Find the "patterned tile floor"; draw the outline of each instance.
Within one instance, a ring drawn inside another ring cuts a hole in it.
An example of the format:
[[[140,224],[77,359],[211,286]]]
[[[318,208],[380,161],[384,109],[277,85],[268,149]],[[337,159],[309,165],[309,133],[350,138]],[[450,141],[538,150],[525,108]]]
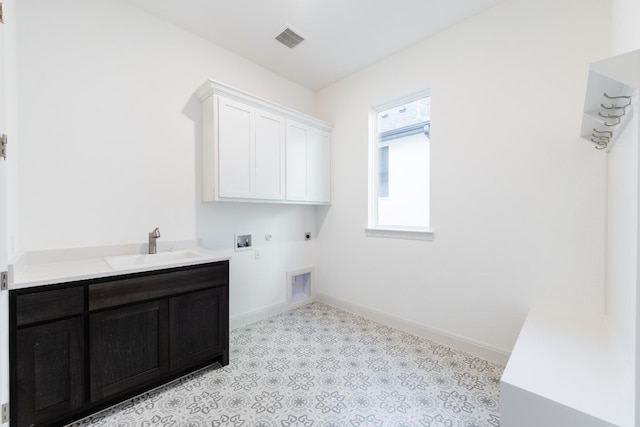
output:
[[[370,426],[481,427],[499,426],[499,379],[504,367],[436,343],[417,337],[320,303],[316,302],[230,332],[231,363],[223,368],[208,368],[76,423],[72,426],[143,427],[147,426],[206,427],[228,426],[239,427],[359,427]]]

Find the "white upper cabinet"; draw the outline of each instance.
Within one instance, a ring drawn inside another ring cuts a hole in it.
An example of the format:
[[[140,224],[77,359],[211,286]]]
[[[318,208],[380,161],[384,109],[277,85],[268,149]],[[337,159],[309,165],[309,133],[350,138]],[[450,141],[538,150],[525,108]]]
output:
[[[203,119],[202,171],[203,181],[203,201],[240,201],[324,204],[330,203],[330,138],[331,126],[316,119],[209,80],[196,92],[202,103]]]
[[[214,95],[214,117],[217,116],[217,136],[214,128],[214,149],[217,144],[219,174],[218,175],[218,198],[226,198],[283,200],[285,193],[285,151],[284,138],[285,120],[280,117],[222,96]]]
[[[297,122],[289,120],[287,124],[286,141],[286,200],[294,202],[302,202],[318,204],[330,204],[330,134],[319,129]]]

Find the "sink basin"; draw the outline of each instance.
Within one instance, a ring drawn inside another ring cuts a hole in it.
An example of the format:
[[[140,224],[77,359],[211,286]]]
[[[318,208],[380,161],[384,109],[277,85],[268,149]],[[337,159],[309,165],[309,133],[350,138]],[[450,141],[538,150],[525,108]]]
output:
[[[185,250],[187,251],[162,252],[155,254],[141,254],[129,255],[106,257],[104,258],[108,265],[113,269],[134,268],[134,267],[151,266],[172,264],[204,257],[203,255],[197,252]]]

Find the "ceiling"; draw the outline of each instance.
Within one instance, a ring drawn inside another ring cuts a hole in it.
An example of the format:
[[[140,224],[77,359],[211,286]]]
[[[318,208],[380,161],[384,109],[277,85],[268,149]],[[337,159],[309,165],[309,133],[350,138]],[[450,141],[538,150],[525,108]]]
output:
[[[496,4],[504,0],[179,0],[124,0],[215,43],[309,89],[318,90],[328,85]],[[306,39],[292,50],[274,39],[288,26]]]

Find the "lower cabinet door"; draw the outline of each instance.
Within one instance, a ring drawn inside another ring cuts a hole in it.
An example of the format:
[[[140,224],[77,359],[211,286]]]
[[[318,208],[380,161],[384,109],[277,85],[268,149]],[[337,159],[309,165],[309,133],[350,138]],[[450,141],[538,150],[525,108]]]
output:
[[[16,330],[16,387],[11,396],[16,414],[12,413],[12,425],[21,426],[36,426],[46,424],[67,415],[72,411],[81,407],[84,402],[84,334],[83,319],[79,317]]]
[[[221,354],[225,347],[227,323],[229,319],[225,319],[226,305],[224,289],[220,287],[204,290],[170,298],[169,306],[170,316],[170,363],[172,372],[187,368],[217,356]]]
[[[167,300],[161,300],[90,314],[90,397],[92,402],[123,392],[129,391],[166,374],[168,370],[168,331]]]

